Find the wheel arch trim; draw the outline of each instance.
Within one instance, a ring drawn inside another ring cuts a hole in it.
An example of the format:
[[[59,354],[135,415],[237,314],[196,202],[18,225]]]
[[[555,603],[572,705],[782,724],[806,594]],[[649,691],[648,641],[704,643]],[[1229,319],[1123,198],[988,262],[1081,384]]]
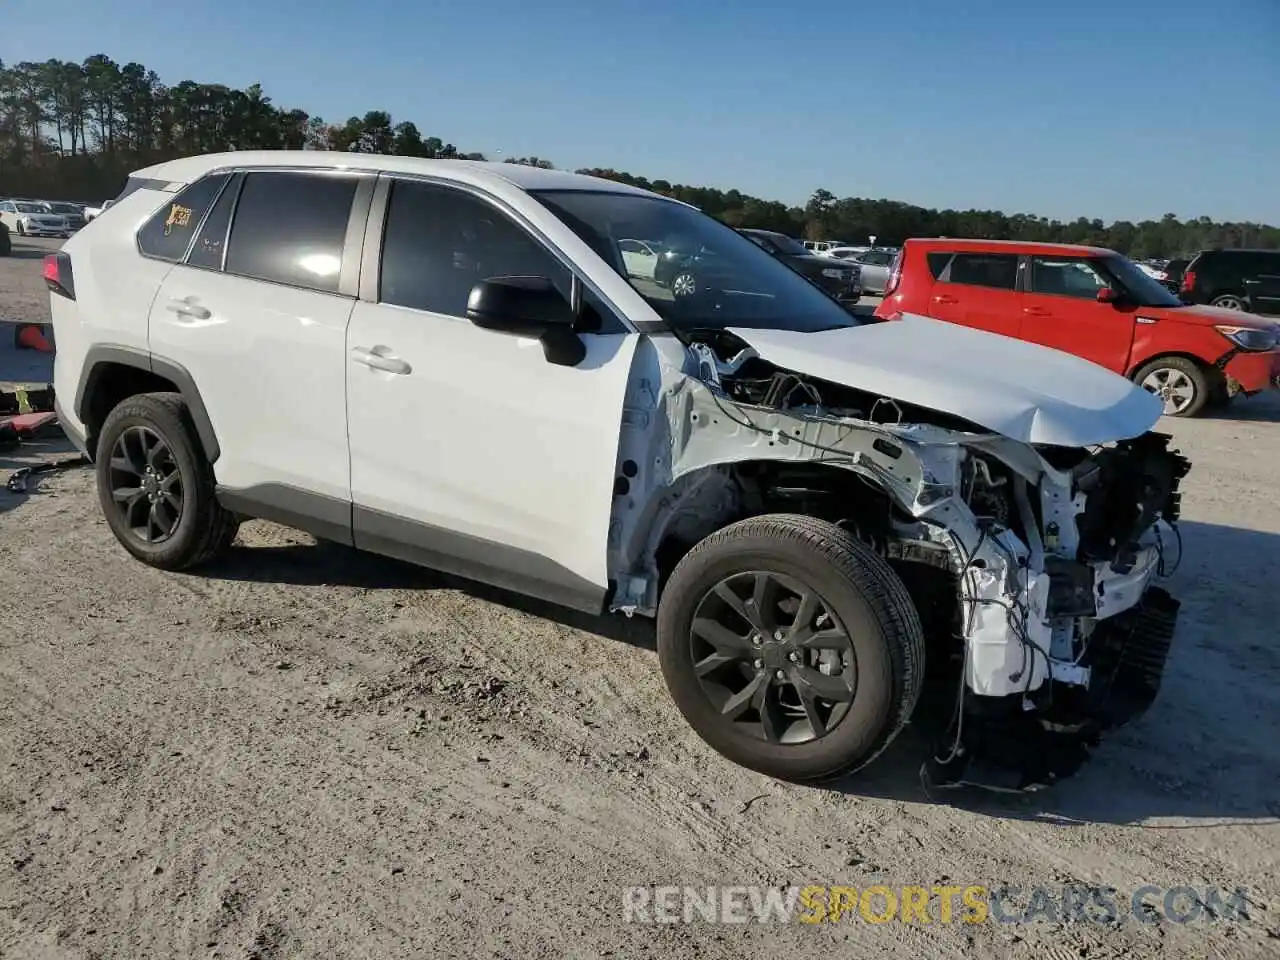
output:
[[[185,401],[193,419],[199,442],[210,464],[215,463],[220,454],[220,446],[206,407],[193,377],[185,367],[175,362],[140,349],[118,344],[100,344],[89,348],[84,359],[73,405],[75,416],[86,425],[87,405],[101,377],[110,366],[123,366],[154,374],[172,382]]]

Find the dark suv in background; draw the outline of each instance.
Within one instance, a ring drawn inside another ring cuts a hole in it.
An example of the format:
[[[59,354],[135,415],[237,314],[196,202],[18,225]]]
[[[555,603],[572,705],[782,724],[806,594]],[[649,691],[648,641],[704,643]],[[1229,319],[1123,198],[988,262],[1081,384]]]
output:
[[[1280,251],[1233,249],[1202,251],[1191,260],[1182,277],[1178,292],[1180,299],[1188,304],[1206,304],[1233,310],[1241,310],[1259,314],[1280,315]]]

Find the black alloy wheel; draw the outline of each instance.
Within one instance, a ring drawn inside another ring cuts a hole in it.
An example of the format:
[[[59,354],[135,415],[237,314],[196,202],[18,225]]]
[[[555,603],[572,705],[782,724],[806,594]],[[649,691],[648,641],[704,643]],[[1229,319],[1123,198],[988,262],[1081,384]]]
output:
[[[157,545],[168,541],[178,528],[184,507],[184,493],[180,469],[168,442],[155,430],[147,426],[131,426],[121,432],[112,449],[108,467],[112,500],[119,514],[123,527],[144,544]]]
[[[855,653],[849,636],[819,592],[786,575],[762,570],[734,574],[709,589],[697,606],[689,635],[696,675],[704,695],[718,710],[723,722],[752,737],[772,743],[799,744],[820,739],[841,722],[853,702],[857,682]]]

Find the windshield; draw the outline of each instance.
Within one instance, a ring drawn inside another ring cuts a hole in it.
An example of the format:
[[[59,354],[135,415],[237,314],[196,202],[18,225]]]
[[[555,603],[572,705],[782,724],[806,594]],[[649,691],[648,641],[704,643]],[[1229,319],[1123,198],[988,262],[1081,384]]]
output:
[[[531,192],[540,201],[634,287],[668,324],[684,330],[735,327],[813,332],[856,325],[860,322],[828,295],[745,236],[690,206],[660,198],[634,194],[574,190]],[[628,265],[618,245],[626,239],[641,239],[664,252],[652,266]]]
[[[56,213],[62,214],[73,213],[78,213],[78,209],[73,205],[68,203],[53,202],[46,205],[49,209]]]
[[[1137,264],[1125,257],[1117,255],[1104,258],[1102,262],[1106,268],[1123,286],[1129,295],[1130,300],[1135,306],[1152,307],[1178,307],[1183,306],[1182,302],[1161,283],[1141,269]]]
[[[770,233],[759,234],[767,238],[779,252],[789,255],[811,256],[812,252],[797,240],[782,234]]]
[[[20,202],[16,204],[17,212],[22,213],[31,213],[38,214],[47,212],[42,206],[32,203],[24,203]]]

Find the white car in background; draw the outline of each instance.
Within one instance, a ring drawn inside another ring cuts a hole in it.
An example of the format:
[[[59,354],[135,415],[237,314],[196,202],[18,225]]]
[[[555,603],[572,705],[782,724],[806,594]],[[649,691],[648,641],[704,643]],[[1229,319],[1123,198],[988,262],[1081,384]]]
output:
[[[632,239],[624,239],[617,241],[628,276],[649,280],[653,280],[660,254],[654,244],[644,241]]]
[[[112,206],[117,201],[113,200],[109,200],[104,202],[101,206],[86,206],[84,209],[84,215],[86,223],[96,218]]]
[[[49,212],[43,203],[35,201],[11,200],[0,201],[0,219],[11,231],[19,236],[43,236],[70,237],[71,229],[67,219],[63,216]]]

